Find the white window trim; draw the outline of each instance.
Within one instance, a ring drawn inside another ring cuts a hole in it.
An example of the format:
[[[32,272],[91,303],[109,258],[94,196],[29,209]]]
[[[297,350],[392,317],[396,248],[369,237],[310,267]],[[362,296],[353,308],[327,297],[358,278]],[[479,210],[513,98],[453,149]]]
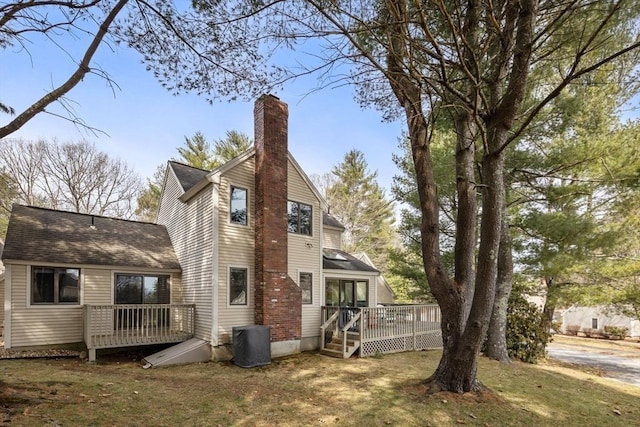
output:
[[[169,304],[174,304],[174,290],[173,285],[174,273],[150,272],[141,271],[121,270],[120,269],[116,270],[110,270],[111,274],[111,305],[115,305],[115,296],[116,276],[119,275],[151,276],[169,276],[169,288],[170,300]]]
[[[26,308],[31,309],[43,309],[47,310],[54,309],[76,309],[80,308],[84,305],[85,269],[74,265],[55,264],[49,263],[42,264],[27,264],[26,267],[26,292]],[[47,303],[33,304],[31,303],[32,281],[32,270],[34,267],[57,268],[78,269],[80,274],[79,279],[80,292],[78,303]],[[5,280],[5,286],[6,284],[6,278]]]
[[[227,265],[227,271],[226,286],[227,290],[226,295],[226,304],[227,308],[236,309],[248,309],[251,305],[250,293],[251,285],[250,281],[251,275],[251,269],[246,265]],[[242,269],[246,270],[247,274],[246,281],[246,303],[241,305],[239,304],[231,304],[231,288],[230,284],[231,274],[231,269]]]
[[[317,306],[317,299],[314,294],[315,294],[316,286],[315,284],[316,280],[316,274],[312,271],[299,269],[297,273],[297,283],[302,293],[302,289],[300,283],[301,282],[300,277],[301,274],[311,274],[311,303],[301,303],[302,307],[306,307]]]
[[[317,221],[318,220],[314,217],[316,209],[313,203],[305,202],[291,199],[287,199],[287,215],[288,217],[289,210],[288,203],[295,203],[299,205],[305,205],[311,207],[311,221],[310,234],[301,233],[300,231],[289,231],[287,223],[287,230],[288,234],[290,234],[307,238],[314,238],[314,226]]]
[[[250,223],[250,191],[247,186],[232,184],[234,183],[229,183],[228,194],[228,207],[227,222],[232,226],[240,227],[245,228],[249,227]],[[247,213],[246,220],[246,224],[237,223],[232,221],[231,218],[232,207],[231,204],[231,194],[233,188],[241,189],[246,191],[246,209]]]

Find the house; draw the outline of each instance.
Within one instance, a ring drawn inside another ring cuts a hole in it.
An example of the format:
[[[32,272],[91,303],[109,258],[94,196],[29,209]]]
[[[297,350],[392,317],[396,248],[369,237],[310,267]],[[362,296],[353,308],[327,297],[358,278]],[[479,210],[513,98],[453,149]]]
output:
[[[182,285],[183,302],[195,304],[196,316],[195,336],[211,343],[214,360],[228,357],[234,327],[241,325],[269,325],[271,330],[271,353],[276,356],[318,348],[320,338],[321,310],[323,305],[375,306],[377,302],[377,282],[380,272],[340,250],[340,237],[343,227],[327,213],[327,204],[288,150],[288,106],[275,97],[268,95],[257,100],[254,108],[255,146],[229,162],[211,171],[203,171],[169,161],[156,222],[166,227],[183,270]]]
[[[83,343],[85,335],[85,307],[118,304],[170,304],[180,297],[173,292],[180,287],[181,268],[165,228],[159,225],[18,205],[13,205],[2,256],[5,266],[4,318],[4,347],[10,349],[64,346]],[[110,319],[119,326],[132,326],[143,321],[138,315],[123,309]]]
[[[181,342],[191,338],[206,359],[221,360],[230,359],[235,328],[258,324],[268,329],[271,355],[275,357],[318,348],[325,342],[323,324],[327,322],[326,307],[373,307],[377,306],[380,274],[374,267],[341,250],[342,225],[327,213],[327,204],[288,150],[288,106],[272,95],[265,95],[255,102],[255,146],[224,165],[208,172],[175,162],[168,162],[155,225],[139,222],[15,205],[12,211],[2,258],[6,266],[4,304],[6,349],[77,344],[87,346],[92,361],[98,349],[144,344]]]
[[[591,334],[595,333],[602,336],[607,335],[605,328],[608,326],[612,327],[627,328],[628,331],[627,336],[633,338],[640,338],[640,321],[618,313],[610,307],[602,306],[589,307],[573,305],[565,309],[557,310],[554,314],[554,320],[558,321],[561,325],[560,330],[564,333],[570,333],[574,334],[580,332]]]

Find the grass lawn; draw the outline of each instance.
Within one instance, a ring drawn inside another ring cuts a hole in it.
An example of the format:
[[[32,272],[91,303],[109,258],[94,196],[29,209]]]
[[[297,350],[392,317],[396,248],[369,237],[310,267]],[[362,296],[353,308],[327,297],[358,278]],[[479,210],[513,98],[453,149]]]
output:
[[[427,396],[420,382],[434,370],[440,355],[439,350],[393,354],[375,358],[340,360],[309,353],[274,360],[271,365],[249,369],[240,368],[228,363],[206,363],[143,370],[139,363],[111,356],[92,364],[76,359],[42,360],[0,360],[0,425],[25,426],[298,426],[306,425],[341,426],[454,426],[640,426],[640,387],[629,386],[599,377],[595,373],[548,362],[537,365],[517,363],[504,365],[482,358],[479,367],[479,378],[493,391],[479,395],[456,395],[445,393]]]

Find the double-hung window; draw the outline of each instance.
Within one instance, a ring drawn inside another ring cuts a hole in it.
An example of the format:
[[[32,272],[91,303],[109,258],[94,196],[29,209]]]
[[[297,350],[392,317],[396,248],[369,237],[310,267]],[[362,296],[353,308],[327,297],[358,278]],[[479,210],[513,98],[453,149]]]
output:
[[[80,300],[80,269],[74,268],[38,267],[32,267],[31,276],[31,304],[79,304]]]
[[[293,201],[288,201],[288,230],[290,233],[294,233],[311,236],[312,232],[312,206],[307,204]]]

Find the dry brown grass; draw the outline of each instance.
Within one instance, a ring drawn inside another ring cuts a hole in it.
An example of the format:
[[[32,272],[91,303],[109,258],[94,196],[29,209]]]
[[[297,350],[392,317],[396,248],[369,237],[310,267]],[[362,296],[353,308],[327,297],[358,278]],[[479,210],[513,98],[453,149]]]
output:
[[[585,372],[554,364],[530,365],[516,363],[506,366],[482,358],[479,366],[480,378],[492,391],[477,395],[425,394],[421,381],[435,369],[440,355],[437,351],[396,354],[375,358],[340,360],[310,353],[274,360],[271,365],[250,369],[243,369],[227,363],[208,363],[143,370],[138,363],[111,357],[90,365],[78,360],[0,360],[0,422],[13,426],[298,426],[306,425],[341,426],[446,426],[459,425],[482,426],[640,426],[640,387],[626,386]]]

